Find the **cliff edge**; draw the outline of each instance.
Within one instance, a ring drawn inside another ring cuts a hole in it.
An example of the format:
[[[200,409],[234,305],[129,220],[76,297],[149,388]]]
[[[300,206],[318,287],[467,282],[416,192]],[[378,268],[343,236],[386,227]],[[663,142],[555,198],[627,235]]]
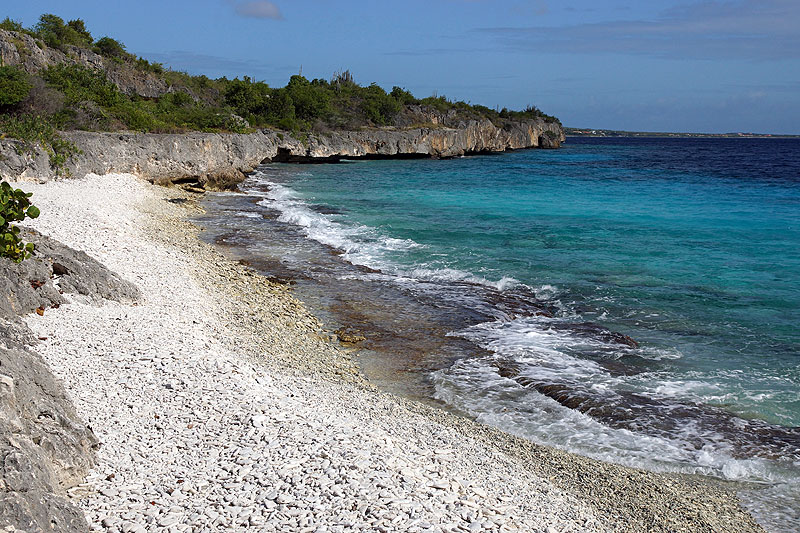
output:
[[[61,132],[63,138],[74,143],[82,151],[65,165],[70,174],[79,177],[89,173],[104,174],[113,172],[132,173],[158,184],[187,184],[206,189],[231,189],[259,164],[271,162],[335,162],[342,159],[419,157],[442,158],[529,148],[556,148],[564,138],[561,125],[540,120],[519,121],[499,127],[488,120],[474,120],[451,126],[431,123],[431,127],[404,129],[377,129],[357,131],[336,131],[309,135],[301,140],[287,133],[264,129],[250,134],[218,133],[148,134],[127,132],[114,133],[77,131]],[[0,177],[45,181],[57,177],[45,150],[39,146],[33,153],[25,153],[18,140],[0,138]]]

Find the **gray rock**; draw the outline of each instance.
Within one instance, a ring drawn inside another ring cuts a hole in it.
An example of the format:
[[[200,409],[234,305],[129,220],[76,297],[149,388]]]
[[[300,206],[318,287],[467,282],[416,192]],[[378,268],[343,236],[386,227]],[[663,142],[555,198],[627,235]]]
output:
[[[10,531],[33,533],[45,532],[76,533],[88,530],[84,514],[64,498],[45,491],[32,490],[25,493],[13,492],[0,492],[0,524],[13,527]]]
[[[197,189],[231,189],[259,164],[269,162],[313,162],[360,158],[394,158],[407,157],[444,158],[538,147],[556,148],[564,138],[560,124],[539,120],[507,121],[500,126],[484,119],[459,122],[455,128],[450,126],[409,129],[380,129],[360,131],[338,131],[311,135],[302,141],[280,132],[263,130],[250,134],[223,134],[203,133],[169,134],[110,133],[75,131],[62,133],[62,137],[74,143],[82,152],[66,165],[72,175],[78,177],[88,174],[133,173],[161,185],[177,184]],[[46,181],[55,177],[45,153],[41,151],[34,156],[20,155],[16,153],[17,141],[0,140],[0,176],[30,178]]]
[[[72,505],[64,495],[64,490],[81,482],[93,462],[97,441],[90,429],[80,420],[63,388],[38,355],[27,349],[0,349],[0,524],[11,525],[19,530],[32,532],[43,531],[86,532],[87,527],[83,513]]]
[[[32,312],[38,308],[46,308],[62,304],[66,301],[52,282],[58,280],[61,291],[81,294],[97,299],[108,299],[118,301],[135,300],[139,295],[138,289],[130,283],[120,278],[84,252],[75,250],[30,229],[23,229],[21,235],[23,241],[35,243],[35,258],[16,263],[0,258],[0,318],[9,319]]]
[[[130,300],[138,297],[138,290],[87,255],[28,229],[23,229],[23,239],[36,245],[35,257],[17,264],[0,258],[0,523],[28,532],[49,531],[80,532],[88,529],[82,512],[73,506],[63,492],[81,482],[95,460],[96,437],[78,416],[62,384],[56,379],[40,356],[26,347],[34,342],[31,332],[19,317],[38,308],[45,309],[66,302],[60,291],[79,293],[96,299]]]
[[[139,298],[139,290],[131,283],[121,278],[84,252],[76,250],[64,245],[57,241],[30,229],[24,229],[21,234],[25,241],[34,243],[35,256],[49,268],[54,276],[58,277],[60,287],[64,292],[81,294],[97,300],[102,299],[117,301],[132,301]]]

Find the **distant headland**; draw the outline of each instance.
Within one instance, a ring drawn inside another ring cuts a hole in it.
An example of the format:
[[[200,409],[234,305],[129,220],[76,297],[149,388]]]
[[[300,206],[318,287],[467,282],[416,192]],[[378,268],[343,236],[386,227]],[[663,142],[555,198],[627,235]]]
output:
[[[676,138],[800,138],[800,135],[791,135],[745,132],[711,133],[681,132],[646,132],[591,128],[584,128],[564,127],[565,135],[569,137],[653,137]]]

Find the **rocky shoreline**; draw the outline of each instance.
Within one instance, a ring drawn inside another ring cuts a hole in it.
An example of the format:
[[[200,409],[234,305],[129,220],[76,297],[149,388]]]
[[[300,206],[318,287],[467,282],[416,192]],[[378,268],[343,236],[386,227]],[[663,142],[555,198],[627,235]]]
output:
[[[141,295],[135,304],[70,296],[71,303],[27,316],[26,323],[40,341],[34,347],[64,385],[100,444],[96,464],[86,481],[69,490],[70,500],[84,509],[91,531],[213,531],[248,527],[260,531],[664,531],[763,531],[739,506],[733,492],[705,480],[660,475],[603,463],[536,445],[449,413],[378,391],[361,378],[347,352],[286,289],[225,258],[197,238],[197,229],[184,220],[194,207],[178,189],[157,188],[129,175],[112,175],[31,186],[43,214],[34,224],[41,232],[84,250],[137,287]]]

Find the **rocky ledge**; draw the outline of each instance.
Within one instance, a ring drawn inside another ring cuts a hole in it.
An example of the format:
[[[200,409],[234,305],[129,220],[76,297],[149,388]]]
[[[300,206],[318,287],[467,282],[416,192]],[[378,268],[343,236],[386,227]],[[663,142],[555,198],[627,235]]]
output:
[[[431,122],[430,127],[344,131],[315,134],[299,139],[281,131],[262,130],[249,134],[186,133],[182,134],[105,133],[80,131],[64,132],[62,136],[76,145],[82,153],[69,162],[67,167],[71,174],[78,177],[88,174],[133,173],[159,185],[179,184],[206,189],[231,189],[259,164],[271,162],[335,162],[341,159],[366,158],[448,158],[466,155],[530,148],[557,148],[565,137],[560,124],[536,119],[510,122],[498,127],[489,120],[473,120],[452,125]],[[20,153],[18,141],[0,138],[0,176],[45,181],[56,176],[46,152],[40,148],[34,154]]]
[[[42,358],[29,347],[38,342],[20,316],[33,312],[43,313],[66,302],[63,292],[80,294],[91,299],[131,300],[138,297],[137,289],[108,270],[89,256],[27,229],[23,237],[36,245],[36,256],[19,264],[0,257],[0,394],[0,522],[8,531],[77,533],[88,529],[83,513],[65,497],[65,491],[81,482],[94,462],[98,441],[91,429],[79,418],[62,384],[52,373]]]

